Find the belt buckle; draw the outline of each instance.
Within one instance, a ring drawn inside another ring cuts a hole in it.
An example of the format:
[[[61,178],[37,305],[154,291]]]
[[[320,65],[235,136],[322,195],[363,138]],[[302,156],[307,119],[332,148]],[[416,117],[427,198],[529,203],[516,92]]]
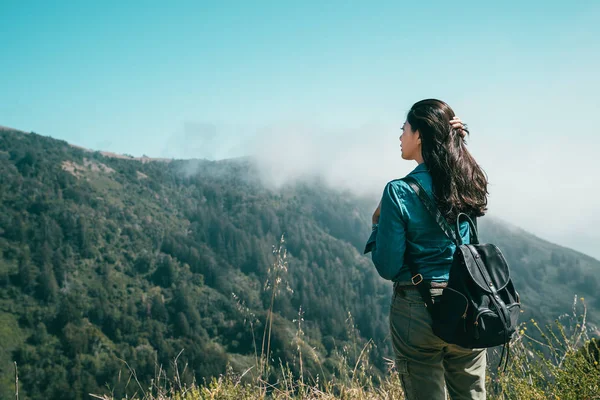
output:
[[[423,282],[423,276],[419,273],[412,277],[411,280],[412,284],[416,286],[417,285]],[[416,278],[418,280],[415,282]]]

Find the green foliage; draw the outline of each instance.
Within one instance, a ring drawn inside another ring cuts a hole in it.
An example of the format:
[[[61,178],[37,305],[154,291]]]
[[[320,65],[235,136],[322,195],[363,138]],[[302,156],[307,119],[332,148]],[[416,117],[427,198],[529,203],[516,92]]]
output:
[[[22,399],[85,398],[87,393],[107,393],[108,387],[115,398],[130,397],[140,388],[127,384],[132,369],[142,388],[149,387],[160,371],[173,376],[175,358],[188,367],[181,375],[181,385],[218,379],[229,362],[239,374],[266,357],[270,366],[281,363],[296,378],[330,380],[340,373],[341,348],[362,348],[369,342],[369,351],[362,355],[376,384],[385,384],[385,357],[391,357],[387,320],[391,286],[378,277],[369,259],[360,253],[369,230],[370,209],[376,202],[333,191],[316,182],[297,183],[274,190],[263,186],[252,160],[145,162],[104,156],[74,148],[63,142],[33,134],[0,131],[0,338],[3,346],[0,351],[0,398],[11,392],[14,378],[11,360],[19,364]],[[593,277],[600,267],[599,261],[550,244],[496,222],[482,220],[482,238],[491,238],[506,251],[527,315],[542,320],[564,311],[573,292],[592,298]],[[279,259],[271,250],[283,233],[286,239],[286,274],[272,275]],[[274,383],[278,378],[275,367],[263,374],[264,381]],[[301,338],[296,335],[300,307],[303,321]],[[589,320],[599,322],[597,311],[591,309]],[[352,315],[352,329],[348,330],[348,312]],[[296,349],[301,348],[304,359],[302,364]]]
[[[493,394],[492,399],[600,399],[600,357],[597,339],[588,337],[587,314],[586,308],[581,314],[576,312],[577,299],[574,300],[573,313],[563,315],[553,323],[541,328],[535,320],[522,324],[518,337],[514,340],[511,367],[507,372],[502,372],[491,376],[489,389]],[[536,333],[540,340],[536,339],[532,333]]]
[[[322,192],[322,205],[309,185],[279,192],[270,190],[259,183],[255,169],[248,161],[204,162],[141,163],[133,160],[112,158],[74,148],[63,142],[35,135],[3,131],[0,135],[0,148],[8,156],[0,158],[0,295],[0,311],[19,322],[9,326],[10,333],[23,337],[5,355],[19,364],[22,396],[34,399],[61,398],[60,392],[77,399],[108,385],[116,396],[134,393],[122,381],[120,358],[128,361],[143,386],[149,385],[157,368],[172,372],[172,361],[183,348],[180,361],[189,365],[184,378],[187,383],[219,376],[233,357],[239,370],[246,369],[262,344],[262,333],[269,314],[270,340],[265,343],[265,354],[293,360],[293,320],[301,304],[307,313],[305,345],[317,350],[325,360],[333,356],[333,346],[323,347],[323,338],[342,344],[344,319],[348,310],[357,315],[369,314],[382,322],[375,324],[363,316],[363,330],[384,344],[387,331],[384,320],[389,289],[376,277],[368,259],[357,256],[357,249],[329,232],[343,232],[346,217],[335,217],[338,210],[346,209],[354,226],[368,226],[368,220],[349,200],[340,208],[337,194]],[[273,292],[265,289],[275,257],[269,257],[271,248],[284,231],[292,237],[288,259],[290,268],[284,284],[276,283],[277,302],[271,302]],[[2,388],[10,391],[11,372],[9,363],[2,371]],[[247,314],[240,311],[238,301],[263,322],[250,325]],[[358,301],[363,284],[374,291],[367,300]],[[363,233],[354,231],[354,241],[358,243]],[[323,225],[315,218],[329,216]]]
[[[375,380],[368,354],[373,345],[370,341],[362,349],[345,346],[336,353],[335,374],[329,379],[311,378],[295,375],[290,367],[280,362],[279,367],[274,371],[275,379],[273,383],[266,381],[259,362],[241,374],[236,374],[231,367],[222,375],[200,385],[194,384],[182,386],[178,373],[169,381],[164,376],[162,386],[155,385],[135,399],[152,400],[256,399],[343,400],[384,400],[404,398],[399,378],[393,367],[385,377]],[[581,321],[569,332],[562,324],[564,318],[543,330],[532,320],[533,327],[544,336],[545,342],[541,343],[527,334],[527,324],[522,324],[520,333],[512,343],[514,356],[507,370],[501,372],[489,371],[486,387],[489,400],[523,399],[542,400],[548,399],[559,400],[600,399],[600,350],[596,339],[587,340],[588,329],[585,324],[585,309],[583,315],[572,314],[573,319]],[[302,319],[298,319],[297,337],[300,342],[303,335]],[[355,334],[352,320],[349,316],[347,328],[350,336]],[[104,400],[115,400],[109,395],[95,396]],[[301,346],[297,347],[297,356],[302,360]],[[533,350],[541,344],[545,351]]]

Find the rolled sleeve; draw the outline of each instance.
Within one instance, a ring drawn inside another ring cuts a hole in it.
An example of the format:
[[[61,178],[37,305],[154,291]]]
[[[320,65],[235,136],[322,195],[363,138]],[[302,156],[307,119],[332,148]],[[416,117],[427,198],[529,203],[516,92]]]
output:
[[[372,251],[375,247],[378,228],[374,228],[365,246],[364,254],[366,254]]]
[[[397,180],[387,184],[384,190],[381,203],[381,212],[378,227],[371,234],[365,248],[365,253],[371,252],[371,256],[374,264],[380,276],[387,280],[391,280],[398,274],[404,263],[404,256],[406,245],[406,227],[404,207],[402,203],[402,196],[399,190]]]

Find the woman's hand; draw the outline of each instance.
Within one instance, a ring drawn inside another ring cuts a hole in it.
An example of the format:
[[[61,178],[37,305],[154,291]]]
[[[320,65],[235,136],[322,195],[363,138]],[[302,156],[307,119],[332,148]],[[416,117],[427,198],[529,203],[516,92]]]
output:
[[[378,224],[380,216],[381,208],[381,200],[378,206],[374,212],[372,218],[372,223],[374,224]]]
[[[457,129],[462,137],[464,138],[466,136],[466,132],[464,130],[464,125],[460,118],[456,116],[450,121],[450,123],[453,129]]]

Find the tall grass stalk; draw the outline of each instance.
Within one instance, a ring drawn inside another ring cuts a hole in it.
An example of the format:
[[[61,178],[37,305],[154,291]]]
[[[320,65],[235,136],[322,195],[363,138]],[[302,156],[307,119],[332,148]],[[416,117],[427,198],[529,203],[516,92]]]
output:
[[[382,377],[370,363],[370,353],[376,345],[371,339],[363,344],[351,313],[346,320],[346,345],[336,348],[332,356],[337,362],[331,375],[326,374],[318,354],[306,341],[303,327],[305,314],[300,306],[295,322],[297,331],[293,339],[296,348],[299,371],[297,377],[286,360],[278,360],[278,368],[273,368],[271,345],[275,301],[284,284],[288,266],[287,254],[283,235],[277,246],[272,247],[275,259],[269,269],[264,288],[269,294],[269,307],[264,321],[260,357],[257,348],[255,325],[259,321],[240,298],[232,294],[252,331],[255,364],[240,374],[228,367],[226,373],[201,385],[193,382],[188,386],[181,381],[178,365],[179,353],[174,362],[174,376],[169,383],[162,367],[146,392],[139,382],[134,370],[124,361],[130,373],[128,383],[134,379],[138,386],[130,400],[238,400],[255,399],[292,400],[395,400],[404,398],[399,378],[391,359],[386,359],[388,370]],[[575,297],[571,313],[560,316],[553,325],[541,327],[535,320],[522,324],[512,344],[511,362],[507,371],[489,370],[486,385],[489,400],[528,399],[551,399],[555,400],[576,399],[600,399],[600,350],[596,339],[590,339],[590,328],[587,323],[587,309],[583,300]],[[305,355],[302,349],[307,349],[321,373],[312,377],[311,371],[305,369]],[[91,395],[103,400],[115,400],[112,395]],[[18,399],[18,377],[15,363],[15,383]],[[496,350],[491,350],[492,358],[498,356]]]

